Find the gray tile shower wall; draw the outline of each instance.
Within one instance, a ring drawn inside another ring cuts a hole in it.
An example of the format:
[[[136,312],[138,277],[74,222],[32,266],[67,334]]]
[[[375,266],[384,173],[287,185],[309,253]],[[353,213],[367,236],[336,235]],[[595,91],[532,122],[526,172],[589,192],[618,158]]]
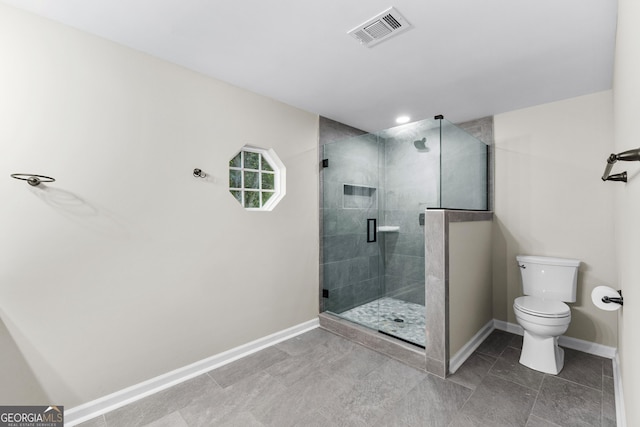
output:
[[[487,117],[481,118],[461,123],[457,123],[456,125],[464,130],[468,133],[482,141],[488,145],[493,147],[494,141],[494,137],[493,116],[489,116]]]
[[[428,371],[442,377],[446,376],[448,369],[448,280],[449,276],[448,265],[448,227],[446,211],[426,211],[426,221],[429,225],[425,231],[426,270],[428,271],[425,288],[426,304],[427,341],[425,346],[426,364]]]
[[[319,145],[323,145],[329,143],[334,142],[353,137],[366,134],[367,132],[324,117],[320,115],[319,122]]]

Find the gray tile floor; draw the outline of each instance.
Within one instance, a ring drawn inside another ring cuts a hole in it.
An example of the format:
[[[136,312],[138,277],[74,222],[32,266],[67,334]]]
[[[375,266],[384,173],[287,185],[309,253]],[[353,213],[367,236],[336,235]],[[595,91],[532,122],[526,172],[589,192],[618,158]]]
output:
[[[566,349],[565,369],[555,377],[530,370],[518,363],[522,337],[495,330],[457,372],[446,380],[414,369],[321,329],[316,329],[82,424],[83,427],[143,426],[164,427],[204,426],[294,426],[298,427],[329,426],[521,426],[532,427],[565,426],[615,426],[615,410],[612,364],[610,360]]]

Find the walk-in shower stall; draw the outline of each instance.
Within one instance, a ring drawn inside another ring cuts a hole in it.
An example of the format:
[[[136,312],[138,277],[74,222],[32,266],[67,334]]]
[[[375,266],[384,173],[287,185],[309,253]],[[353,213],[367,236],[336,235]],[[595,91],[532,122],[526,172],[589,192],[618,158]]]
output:
[[[427,208],[477,210],[488,210],[488,146],[453,124],[439,117],[321,145],[322,166],[321,173],[322,264],[321,268],[322,310],[347,320],[420,347],[426,346],[425,301],[430,297],[425,291],[425,212]]]

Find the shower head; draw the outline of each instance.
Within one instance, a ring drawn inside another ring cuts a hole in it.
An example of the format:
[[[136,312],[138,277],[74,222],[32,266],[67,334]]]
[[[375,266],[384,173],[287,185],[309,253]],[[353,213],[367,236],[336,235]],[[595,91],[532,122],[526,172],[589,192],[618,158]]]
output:
[[[426,145],[426,137],[424,137],[420,140],[417,140],[413,142],[413,143],[415,147],[418,151],[429,151],[429,149]]]

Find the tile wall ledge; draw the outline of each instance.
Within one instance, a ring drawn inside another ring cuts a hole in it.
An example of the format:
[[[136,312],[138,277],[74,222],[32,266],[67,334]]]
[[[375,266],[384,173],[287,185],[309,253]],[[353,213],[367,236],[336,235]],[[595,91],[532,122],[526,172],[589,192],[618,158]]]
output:
[[[463,210],[440,209],[438,208],[428,208],[425,210],[429,213],[435,212],[442,213],[446,216],[448,222],[461,222],[484,221],[489,221],[493,219],[493,211],[485,211]]]

